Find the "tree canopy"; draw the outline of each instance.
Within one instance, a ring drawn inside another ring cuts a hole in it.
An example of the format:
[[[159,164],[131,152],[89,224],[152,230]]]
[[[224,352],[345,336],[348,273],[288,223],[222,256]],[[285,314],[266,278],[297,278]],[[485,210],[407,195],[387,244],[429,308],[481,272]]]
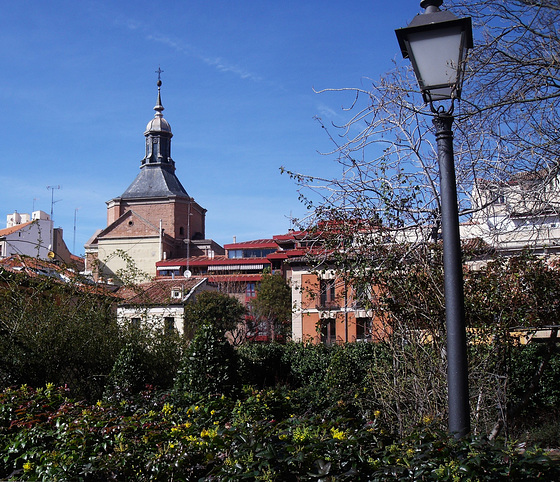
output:
[[[197,295],[194,302],[187,304],[185,308],[185,332],[195,330],[199,327],[204,326],[211,326],[224,333],[235,329],[239,323],[243,321],[243,317],[246,311],[244,306],[235,298],[219,292],[210,291],[206,291]]]
[[[258,286],[257,295],[250,303],[251,314],[255,317],[257,323],[263,323],[273,340],[280,336],[285,338],[289,333],[292,313],[292,308],[291,289],[284,279],[282,275],[268,272],[263,274],[263,276]]]
[[[473,17],[475,45],[468,58],[462,100],[455,103],[454,147],[460,211],[465,221],[473,214],[473,209],[484,209],[472,200],[488,182],[507,182],[514,176],[539,173],[540,182],[531,184],[524,196],[542,196],[548,180],[557,177],[560,154],[560,134],[557,127],[560,122],[560,38],[558,34],[560,11],[557,3],[550,0],[509,0],[498,2],[490,0],[449,0],[444,6],[459,15]],[[398,239],[403,229],[416,229],[416,239],[430,239],[438,229],[440,216],[437,155],[431,119],[434,114],[423,102],[409,60],[397,60],[393,70],[372,81],[369,86],[356,88],[341,86],[320,91],[320,95],[338,95],[345,104],[346,121],[337,125],[317,119],[332,141],[333,150],[323,153],[341,164],[341,176],[332,179],[309,173],[289,171],[299,186],[302,198],[310,210],[309,218],[300,220],[302,227],[317,226],[321,220],[362,220],[364,229],[377,232],[380,222],[385,229],[384,238]],[[399,49],[395,39],[395,59]]]

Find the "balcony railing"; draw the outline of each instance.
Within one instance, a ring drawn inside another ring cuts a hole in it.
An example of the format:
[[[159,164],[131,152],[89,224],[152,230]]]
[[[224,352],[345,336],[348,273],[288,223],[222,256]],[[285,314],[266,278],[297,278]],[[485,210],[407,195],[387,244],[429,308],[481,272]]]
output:
[[[321,301],[317,303],[316,308],[318,310],[336,310],[340,309],[340,305],[341,304],[336,301]]]

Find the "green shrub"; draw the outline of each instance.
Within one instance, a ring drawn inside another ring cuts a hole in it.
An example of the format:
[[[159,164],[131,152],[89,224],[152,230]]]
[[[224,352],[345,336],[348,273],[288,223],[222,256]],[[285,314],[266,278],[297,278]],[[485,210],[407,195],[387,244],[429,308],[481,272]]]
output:
[[[208,325],[212,326],[223,334],[228,331],[234,330],[242,320],[246,312],[245,307],[235,298],[223,293],[212,291],[206,291],[197,295],[194,302],[190,303],[185,306],[185,330],[190,333],[195,333],[202,326]]]
[[[218,394],[231,396],[238,390],[238,365],[235,350],[225,338],[221,329],[210,325],[203,325],[198,331],[185,353],[182,359],[173,390],[176,397],[192,400]]]
[[[25,276],[0,272],[0,364],[0,382],[2,386],[27,384],[31,386],[42,386],[50,382],[60,385],[67,384],[77,396],[94,399],[101,396],[105,382],[120,349],[120,339],[112,304],[114,300],[93,289],[84,289],[79,282],[62,284],[48,277],[29,278]]]
[[[311,413],[295,415],[293,392],[285,388],[261,390],[246,389],[235,402],[224,396],[207,397],[183,408],[175,406],[162,394],[147,391],[132,403],[126,398],[115,404],[76,402],[65,389],[57,389],[50,385],[43,389],[35,390],[25,386],[0,392],[0,479],[96,481],[107,480],[161,481],[174,480],[189,481],[232,480],[323,481],[450,480],[495,481],[560,480],[560,466],[553,464],[543,451],[532,447],[520,450],[502,440],[491,443],[476,436],[456,440],[428,424],[419,426],[404,438],[394,437],[381,421],[384,415],[375,411],[369,419],[353,416],[340,401],[330,407],[330,417]]]
[[[104,395],[107,398],[114,397],[118,400],[130,397],[145,387],[148,379],[148,374],[150,369],[145,351],[140,349],[139,344],[134,344],[129,342],[123,347],[116,360],[112,370],[109,376]]]
[[[285,384],[289,378],[290,368],[284,356],[285,350],[285,345],[274,343],[246,343],[237,348],[237,352],[240,365],[239,370],[242,383],[254,386],[260,388],[272,387],[281,384]]]
[[[509,400],[512,405],[520,402],[527,388],[531,383],[533,377],[543,360],[547,347],[545,344],[532,343],[532,344],[512,347],[509,370]],[[528,411],[533,411],[545,407],[550,408],[560,406],[560,388],[557,382],[560,376],[560,353],[554,352],[551,357],[540,381],[538,388],[531,398],[531,401],[527,408]]]
[[[283,360],[290,368],[290,383],[295,387],[316,387],[322,389],[324,384],[326,375],[330,360],[330,347],[322,344],[315,345],[310,343],[295,343],[294,342],[286,344],[285,354]]]

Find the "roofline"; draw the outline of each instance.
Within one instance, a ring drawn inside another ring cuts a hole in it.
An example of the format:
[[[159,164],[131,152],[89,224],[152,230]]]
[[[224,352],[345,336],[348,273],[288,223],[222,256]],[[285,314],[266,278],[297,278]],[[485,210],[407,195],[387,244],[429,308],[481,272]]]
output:
[[[179,258],[156,261],[156,268],[163,268],[167,266],[173,266],[177,265],[186,267],[188,262],[188,266],[225,265],[234,265],[245,264],[249,265],[259,263],[266,264],[271,262],[265,257],[257,257],[253,258],[228,258],[222,259],[208,258],[203,260],[190,258],[187,262],[187,258]]]

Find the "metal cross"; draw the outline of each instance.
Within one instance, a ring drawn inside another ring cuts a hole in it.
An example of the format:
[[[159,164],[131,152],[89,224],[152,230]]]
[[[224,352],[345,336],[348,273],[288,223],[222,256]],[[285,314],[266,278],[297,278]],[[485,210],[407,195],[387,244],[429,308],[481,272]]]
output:
[[[154,72],[158,74],[158,80],[161,80],[161,73],[165,72],[162,70],[161,70],[160,66],[159,66],[157,71]]]

